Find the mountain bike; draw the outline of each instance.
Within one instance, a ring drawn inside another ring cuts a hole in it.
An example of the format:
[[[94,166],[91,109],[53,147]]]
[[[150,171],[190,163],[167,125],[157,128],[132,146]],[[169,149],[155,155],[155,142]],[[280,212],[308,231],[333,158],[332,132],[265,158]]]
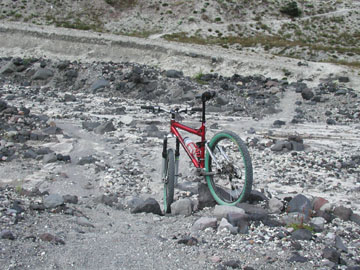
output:
[[[180,144],[196,169],[196,174],[205,178],[207,184],[211,194],[218,204],[232,206],[247,199],[251,191],[253,179],[252,162],[247,148],[245,144],[238,135],[231,131],[221,131],[214,135],[212,139],[208,142],[205,137],[206,133],[206,102],[215,97],[215,92],[207,91],[198,97],[202,103],[202,108],[168,109],[157,106],[141,106],[142,109],[147,109],[154,112],[165,112],[171,114],[170,129],[170,133],[164,137],[163,141],[162,160],[162,180],[164,183],[164,213],[171,213],[171,205],[174,200],[174,190],[177,183],[179,172]],[[181,113],[194,113],[197,112],[202,112],[201,125],[199,128],[192,128],[183,124],[178,120]],[[195,143],[188,137],[179,132],[194,134],[195,136],[200,137],[200,141]],[[168,148],[168,138],[176,138],[175,150],[172,148]]]

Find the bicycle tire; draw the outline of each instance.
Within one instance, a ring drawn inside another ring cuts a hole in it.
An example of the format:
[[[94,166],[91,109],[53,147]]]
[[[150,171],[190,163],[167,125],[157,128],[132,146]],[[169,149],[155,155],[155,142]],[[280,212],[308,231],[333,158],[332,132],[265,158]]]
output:
[[[172,149],[168,149],[167,154],[166,164],[164,169],[166,170],[165,174],[163,175],[166,175],[165,183],[164,184],[164,212],[167,213],[171,213],[171,204],[173,203],[174,197],[175,174],[175,159],[174,150]]]
[[[221,168],[221,172],[215,169],[216,165],[208,151],[206,152],[205,161],[205,172],[214,172],[214,175],[209,175],[205,176],[209,189],[213,197],[218,204],[232,206],[237,204],[237,203],[246,201],[252,189],[253,175],[251,157],[245,144],[238,135],[231,131],[223,131],[214,135],[214,136],[209,143],[210,150],[217,160]],[[228,160],[225,159],[227,155]]]

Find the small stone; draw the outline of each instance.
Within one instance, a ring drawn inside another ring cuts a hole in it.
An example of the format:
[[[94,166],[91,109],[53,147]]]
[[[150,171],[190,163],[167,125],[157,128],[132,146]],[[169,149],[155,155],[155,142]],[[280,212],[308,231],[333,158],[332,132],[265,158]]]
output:
[[[50,195],[44,198],[43,199],[43,203],[45,207],[46,208],[50,209],[52,208],[56,208],[56,207],[61,205],[65,203],[64,202],[63,196],[62,196],[58,194],[50,194]]]
[[[360,215],[353,213],[352,214],[350,218],[350,220],[354,222],[359,225],[360,225]]]
[[[335,239],[335,247],[339,250],[347,253],[348,251],[348,249],[343,242],[341,238],[342,237],[336,236]]]
[[[55,73],[51,70],[46,68],[41,68],[39,69],[38,69],[35,73],[32,78],[34,80],[46,80],[53,76],[54,74]]]
[[[110,85],[109,81],[105,80],[107,79],[101,78],[97,80],[91,85],[91,87],[90,88],[92,92],[96,92],[96,91],[104,88],[109,86]]]
[[[237,234],[238,232],[238,228],[229,223],[227,219],[223,218],[222,218],[218,227],[218,231],[221,231],[225,229],[229,231],[233,234]]]
[[[351,216],[353,213],[351,209],[343,206],[337,206],[339,207],[335,207],[333,212],[335,216],[345,221],[349,221]]]
[[[312,205],[312,209],[317,212],[318,211],[322,208],[321,207],[327,203],[329,203],[329,201],[321,197],[317,197],[313,200]]]
[[[225,217],[227,217],[227,215],[231,213],[235,213],[243,215],[245,215],[245,211],[242,209],[235,206],[220,205],[216,205],[214,209],[213,215],[219,220]]]
[[[76,204],[78,203],[78,197],[75,195],[64,195],[63,198],[65,203],[69,203]]]
[[[115,131],[116,129],[111,121],[107,121],[109,122],[106,122],[102,124],[94,129],[94,132],[98,134],[104,134],[108,132]]]
[[[217,219],[215,218],[206,217],[202,217],[196,221],[195,222],[192,227],[192,230],[195,231],[205,230],[207,228],[216,228],[217,224]]]
[[[95,228],[95,226],[91,223],[84,217],[78,217],[76,220],[77,224],[81,225],[79,226],[88,227]]]
[[[276,198],[271,198],[268,203],[269,211],[272,213],[277,213],[277,214],[281,213],[281,212],[283,208],[284,207],[283,202]]]
[[[42,241],[51,242],[55,244],[60,244],[64,245],[65,243],[62,239],[49,233],[44,233],[40,235],[39,236],[39,237]]]
[[[192,203],[190,199],[184,198],[186,199],[181,199],[171,204],[171,214],[176,215],[182,215],[187,216],[191,215],[192,211]]]
[[[95,163],[95,162],[99,160],[97,159],[90,155],[91,156],[81,157],[77,163],[77,165],[82,165]]]
[[[291,234],[292,239],[299,240],[311,240],[312,238],[312,234],[309,230],[305,229],[299,229],[295,231]]]
[[[340,253],[333,248],[325,247],[322,254],[322,257],[329,260],[330,261],[336,264],[338,264],[340,259]]]
[[[196,238],[192,237],[184,237],[184,238],[179,240],[178,243],[180,244],[184,244],[188,246],[194,246],[198,244],[198,240]]]
[[[241,262],[238,260],[230,260],[223,263],[223,265],[227,267],[229,267],[235,269],[239,269],[241,266]]]
[[[52,163],[56,162],[58,160],[57,157],[56,153],[51,153],[44,155],[43,160],[43,161],[45,164]]]
[[[303,263],[308,261],[309,260],[305,257],[300,255],[300,254],[296,252],[295,251],[291,257],[290,257],[288,261],[291,262],[298,262]]]
[[[13,233],[9,230],[2,230],[0,233],[0,239],[16,240],[15,239],[15,237]]]
[[[172,78],[179,78],[183,77],[183,73],[182,71],[172,70],[167,70],[165,74],[167,77]]]
[[[314,94],[310,89],[306,88],[302,90],[301,94],[303,99],[307,100],[311,100],[314,96]]]
[[[314,227],[314,229],[316,232],[320,232],[324,230],[325,225],[326,221],[323,217],[315,217],[311,219],[310,224],[310,225]]]
[[[131,213],[135,214],[136,213],[143,213],[141,212],[147,213],[151,213],[159,215],[162,215],[162,212],[159,203],[153,198],[149,198],[144,201],[131,210]]]

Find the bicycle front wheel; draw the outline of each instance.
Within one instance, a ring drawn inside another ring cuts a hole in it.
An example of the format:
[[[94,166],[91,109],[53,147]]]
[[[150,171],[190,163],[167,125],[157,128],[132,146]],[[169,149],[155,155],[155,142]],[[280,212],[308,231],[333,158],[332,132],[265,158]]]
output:
[[[164,176],[165,174],[164,191],[164,212],[166,213],[170,213],[171,211],[171,207],[170,207],[173,202],[174,198],[174,191],[175,171],[175,158],[174,151],[173,149],[169,149],[168,148],[166,161],[164,170],[165,169],[166,170]]]
[[[209,146],[211,153],[207,152],[205,158],[205,168],[206,172],[209,172],[209,175],[205,176],[209,189],[214,199],[221,205],[234,205],[247,199],[251,191],[253,179],[252,164],[250,156],[245,144],[235,132],[227,131],[223,131],[216,134],[210,141]]]

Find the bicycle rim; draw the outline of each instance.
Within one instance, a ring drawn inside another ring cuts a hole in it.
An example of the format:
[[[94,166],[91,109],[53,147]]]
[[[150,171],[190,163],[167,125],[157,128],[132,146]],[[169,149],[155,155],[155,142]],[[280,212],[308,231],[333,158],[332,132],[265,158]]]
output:
[[[246,200],[251,190],[252,182],[252,169],[251,160],[247,148],[240,138],[234,133],[229,131],[217,133],[209,144],[210,149],[217,162],[212,159],[211,155],[207,153],[205,162],[206,170],[214,173],[214,175],[208,176],[206,178],[210,191],[214,198],[219,204],[228,205],[233,205]]]

